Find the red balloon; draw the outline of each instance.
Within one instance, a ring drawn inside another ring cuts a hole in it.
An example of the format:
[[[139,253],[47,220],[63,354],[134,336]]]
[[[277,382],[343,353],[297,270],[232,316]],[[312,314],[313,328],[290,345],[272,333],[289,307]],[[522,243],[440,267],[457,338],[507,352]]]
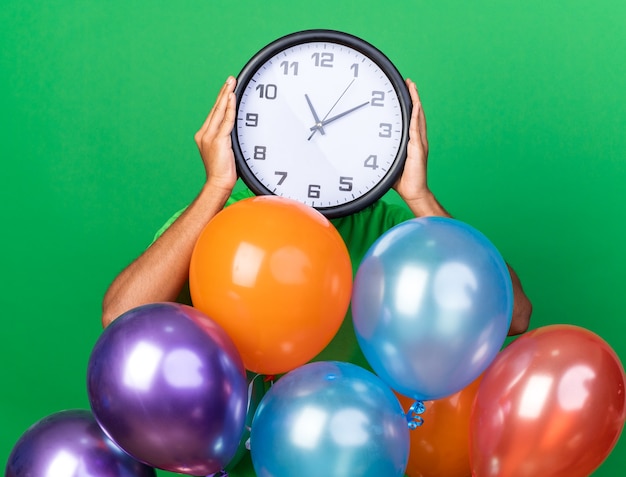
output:
[[[534,330],[519,338],[499,354],[485,373],[478,392],[470,420],[470,459],[474,477],[585,477],[590,475],[607,457],[615,445],[623,428],[626,412],[624,369],[617,355],[603,339],[586,329],[570,325],[551,325]]]

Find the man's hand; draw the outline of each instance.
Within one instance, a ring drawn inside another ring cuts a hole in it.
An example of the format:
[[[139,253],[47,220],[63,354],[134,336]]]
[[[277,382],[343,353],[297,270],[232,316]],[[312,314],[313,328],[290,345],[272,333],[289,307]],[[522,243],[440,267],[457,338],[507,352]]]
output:
[[[406,82],[412,101],[412,111],[409,128],[409,142],[407,148],[407,157],[402,175],[394,185],[394,188],[405,201],[420,199],[430,192],[427,185],[426,169],[428,154],[428,143],[426,127],[426,120],[417,89],[415,83],[408,78]]]
[[[427,160],[429,150],[425,116],[415,83],[408,78],[406,82],[412,101],[412,111],[409,128],[409,142],[407,148],[407,156],[402,174],[393,187],[417,217],[433,215],[444,216],[450,216],[436,199],[428,187],[427,180]]]
[[[237,178],[236,169],[230,134],[234,126],[236,113],[236,104],[234,92],[236,81],[231,75],[221,89],[214,105],[201,128],[197,132],[194,137],[205,167],[207,178],[207,186],[216,189],[225,190],[229,195],[235,185]]]

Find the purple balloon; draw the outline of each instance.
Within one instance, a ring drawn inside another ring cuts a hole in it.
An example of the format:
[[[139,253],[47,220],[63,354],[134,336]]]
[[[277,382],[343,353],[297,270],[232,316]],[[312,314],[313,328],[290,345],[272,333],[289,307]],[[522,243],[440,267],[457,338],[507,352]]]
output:
[[[103,432],[91,413],[86,410],[68,410],[56,413],[42,419],[33,425],[23,434],[14,447],[9,457],[4,477],[155,477],[155,470],[133,459],[113,443]]]
[[[247,401],[247,389],[245,369],[236,347],[222,328],[195,308],[175,303],[155,303],[135,308],[123,314],[105,329],[93,349],[88,366],[88,394],[94,416],[103,429],[119,446],[136,459],[151,466],[173,472],[197,475],[213,474],[224,468],[236,452],[244,429]]]

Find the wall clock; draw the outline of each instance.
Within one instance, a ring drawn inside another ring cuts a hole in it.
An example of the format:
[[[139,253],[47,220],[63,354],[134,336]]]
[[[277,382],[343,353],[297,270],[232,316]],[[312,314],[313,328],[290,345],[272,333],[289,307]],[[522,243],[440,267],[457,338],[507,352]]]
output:
[[[282,37],[261,49],[244,67],[239,75],[235,92],[237,100],[237,117],[232,139],[239,176],[256,195],[272,194],[297,200],[315,208],[329,218],[344,216],[358,211],[374,202],[390,189],[401,173],[405,162],[411,106],[411,100],[403,78],[389,59],[371,44],[350,34],[331,30],[306,30]]]

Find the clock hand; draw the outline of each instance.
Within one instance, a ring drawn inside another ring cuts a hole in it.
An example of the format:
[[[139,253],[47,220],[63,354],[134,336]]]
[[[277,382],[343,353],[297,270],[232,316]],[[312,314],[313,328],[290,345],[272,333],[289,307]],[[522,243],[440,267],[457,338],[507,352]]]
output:
[[[316,130],[344,116],[365,106],[371,103],[367,101],[348,110],[334,116],[328,119],[323,119],[320,124],[315,126],[309,129],[311,130]]]
[[[320,120],[309,98],[307,94],[304,94],[305,98],[307,102],[316,124],[315,124],[314,128],[317,130],[318,128],[323,136],[326,132],[324,131]]]
[[[310,140],[318,129],[321,131],[322,130],[323,122],[330,114],[335,107],[346,93],[351,86],[354,82],[356,78],[353,78],[352,80],[344,90],[336,101],[325,116],[323,120],[321,125],[316,124],[311,130],[313,130],[313,133],[309,136],[308,140]]]
[[[351,86],[354,83],[355,79],[352,79],[352,80],[345,89],[340,96],[333,105],[325,116],[322,122],[327,118],[338,103],[348,90]]]

